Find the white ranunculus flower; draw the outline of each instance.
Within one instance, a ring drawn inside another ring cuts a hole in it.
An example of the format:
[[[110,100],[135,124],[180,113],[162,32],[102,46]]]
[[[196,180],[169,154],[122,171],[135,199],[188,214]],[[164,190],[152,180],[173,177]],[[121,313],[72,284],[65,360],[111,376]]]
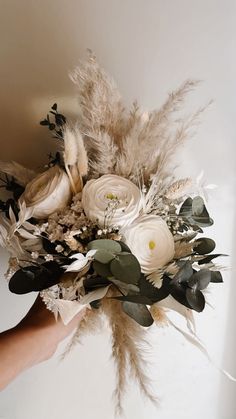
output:
[[[143,215],[137,219],[129,226],[122,231],[126,243],[138,260],[141,266],[141,269],[144,274],[149,274],[166,265],[174,256],[174,239],[165,221],[160,217],[156,215]]]
[[[93,179],[87,182],[82,192],[82,203],[86,216],[91,220],[97,222],[102,227],[110,225],[121,227],[130,223],[136,218],[138,217],[141,206],[141,194],[139,188],[133,183],[127,179],[116,175],[110,174],[112,175],[104,175],[97,179]]]
[[[64,170],[59,167],[60,166],[55,165],[44,172],[35,177],[32,181],[28,183],[23,194],[21,195],[20,200],[20,204],[25,203],[26,208],[31,208],[33,211],[32,216],[38,219],[42,219],[46,218],[54,212],[65,207],[68,203],[71,196],[71,191],[70,182],[68,177]]]

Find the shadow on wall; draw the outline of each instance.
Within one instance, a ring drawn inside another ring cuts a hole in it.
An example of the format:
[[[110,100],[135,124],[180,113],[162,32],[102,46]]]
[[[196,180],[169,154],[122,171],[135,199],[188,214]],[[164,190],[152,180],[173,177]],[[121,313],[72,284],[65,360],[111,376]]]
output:
[[[236,285],[235,277],[236,265],[236,261],[233,259],[236,254],[236,243],[234,240],[234,245],[232,255],[231,255],[233,263],[231,277],[230,292],[228,304],[228,309],[227,322],[225,336],[225,347],[223,355],[222,366],[227,371],[234,377],[236,377],[236,364],[235,347],[236,333],[235,335],[236,327],[235,305]],[[218,419],[235,419],[235,404],[236,386],[236,382],[231,381],[222,375],[221,384],[219,390],[219,414]],[[236,231],[236,218],[235,216],[234,229],[231,231]]]
[[[23,0],[11,2],[4,1],[4,11],[0,17],[0,46],[1,52],[0,85],[1,96],[0,101],[1,135],[1,154],[0,159],[7,160],[13,159],[30,166],[36,166],[45,158],[45,154],[50,150],[53,143],[46,139],[51,136],[38,123],[46,114],[53,102],[57,100],[55,93],[59,98],[73,91],[73,86],[68,77],[68,70],[73,69],[80,55],[80,48],[78,48],[78,39],[73,42],[68,21],[62,22],[63,13],[57,15],[57,2],[31,2]],[[49,103],[46,108],[42,107],[35,111],[35,102]],[[70,50],[67,45],[71,45]]]

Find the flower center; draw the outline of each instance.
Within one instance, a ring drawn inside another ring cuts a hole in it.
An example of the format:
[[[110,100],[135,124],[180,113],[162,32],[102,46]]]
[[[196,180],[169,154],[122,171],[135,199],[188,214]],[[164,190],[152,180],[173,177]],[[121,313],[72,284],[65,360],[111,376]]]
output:
[[[112,200],[118,200],[118,197],[112,193],[108,193],[106,196],[107,199]]]
[[[150,242],[149,240],[149,249],[152,250],[155,248],[156,244],[155,242],[151,240]]]

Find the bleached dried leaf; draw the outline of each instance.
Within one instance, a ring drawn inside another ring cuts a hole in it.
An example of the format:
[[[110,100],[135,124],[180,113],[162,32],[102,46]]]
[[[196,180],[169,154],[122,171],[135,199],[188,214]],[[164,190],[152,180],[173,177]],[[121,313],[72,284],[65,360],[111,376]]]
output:
[[[18,163],[13,161],[11,162],[6,162],[0,161],[0,171],[10,176],[13,176],[16,180],[21,186],[26,186],[37,174],[32,170],[26,168]]]
[[[81,303],[77,301],[73,301],[58,299],[56,299],[54,303],[63,322],[66,326],[74,317],[74,316],[84,309],[85,309],[86,305],[82,304]]]

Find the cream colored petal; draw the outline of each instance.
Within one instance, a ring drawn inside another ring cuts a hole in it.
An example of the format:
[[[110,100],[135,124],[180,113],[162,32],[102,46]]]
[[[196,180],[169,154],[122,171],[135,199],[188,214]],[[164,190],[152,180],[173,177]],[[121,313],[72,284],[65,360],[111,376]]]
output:
[[[74,317],[76,315],[82,310],[86,307],[86,304],[81,304],[81,303],[77,301],[73,301],[58,299],[57,298],[54,302],[59,312],[61,318],[64,324],[67,325]]]

